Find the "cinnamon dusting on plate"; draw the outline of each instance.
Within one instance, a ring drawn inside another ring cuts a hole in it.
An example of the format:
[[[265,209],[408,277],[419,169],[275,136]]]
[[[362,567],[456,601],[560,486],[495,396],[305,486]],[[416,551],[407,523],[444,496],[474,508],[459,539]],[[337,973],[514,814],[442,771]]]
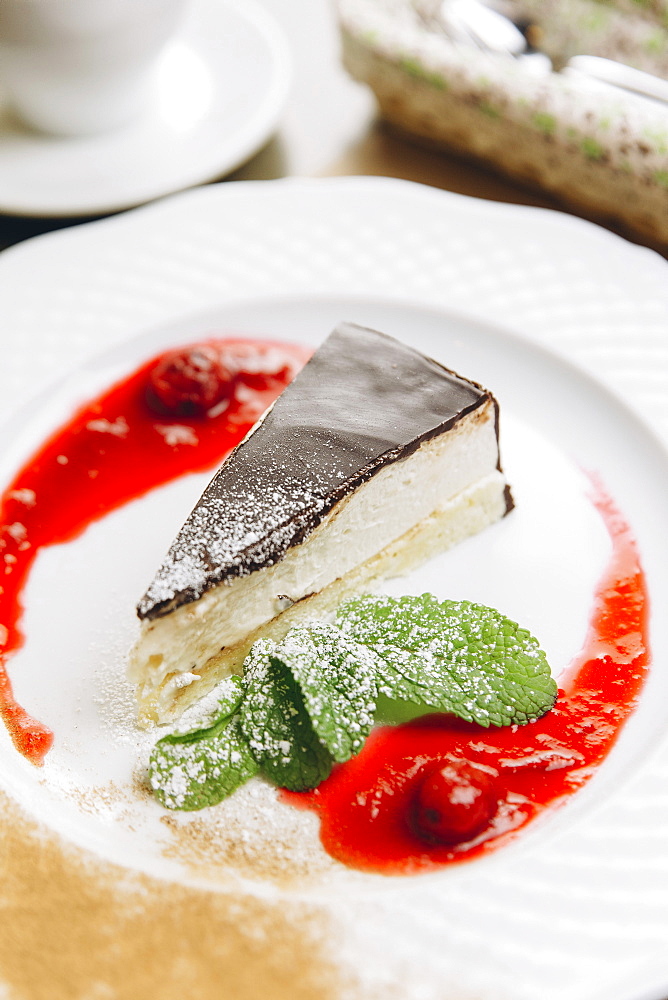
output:
[[[153,878],[99,860],[38,827],[1,793],[0,899],[3,910],[3,932],[0,936],[0,982],[13,1000],[136,1000],[140,998],[219,1000],[223,996],[241,1000],[335,1000],[347,992],[336,966],[336,940],[325,912],[314,903],[227,890],[207,891]]]
[[[253,880],[262,880],[283,889],[304,889],[340,867],[321,847],[318,835],[319,821],[315,815],[297,810],[278,801],[276,788],[259,779],[254,779],[228,799],[203,813],[164,813],[162,822],[171,835],[162,845],[165,856],[184,862],[194,874],[212,881],[230,877],[230,873]]]

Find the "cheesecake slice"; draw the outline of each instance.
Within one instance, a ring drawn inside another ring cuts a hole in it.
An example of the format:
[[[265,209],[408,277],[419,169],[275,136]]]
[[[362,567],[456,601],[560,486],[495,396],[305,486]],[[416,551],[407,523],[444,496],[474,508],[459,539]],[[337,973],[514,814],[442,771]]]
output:
[[[280,639],[299,618],[324,616],[348,596],[365,589],[381,579],[400,574],[501,518],[513,505],[499,461],[497,402],[488,391],[386,335],[348,323],[340,324],[220,468],[184,524],[138,606],[142,632],[130,656],[129,678],[136,684],[140,722],[169,722],[231,672],[239,672],[250,645],[261,636]]]

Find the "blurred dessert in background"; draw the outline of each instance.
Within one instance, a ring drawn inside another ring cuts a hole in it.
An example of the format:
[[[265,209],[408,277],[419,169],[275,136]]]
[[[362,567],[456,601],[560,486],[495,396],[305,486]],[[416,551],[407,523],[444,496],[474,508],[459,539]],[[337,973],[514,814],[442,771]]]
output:
[[[668,104],[602,82],[568,65],[572,57],[595,56],[617,61],[620,78],[625,74],[624,64],[655,75],[659,89],[668,73],[668,3],[657,0],[640,8],[630,0],[620,0],[614,5],[593,0],[503,0],[494,7],[520,29],[527,43],[523,51],[495,51],[470,32],[453,34],[449,17],[451,0],[337,0],[345,66],[352,76],[373,89],[382,117],[412,137],[481,160],[498,171],[558,197],[564,205],[593,219],[611,224],[664,250],[668,247]]]

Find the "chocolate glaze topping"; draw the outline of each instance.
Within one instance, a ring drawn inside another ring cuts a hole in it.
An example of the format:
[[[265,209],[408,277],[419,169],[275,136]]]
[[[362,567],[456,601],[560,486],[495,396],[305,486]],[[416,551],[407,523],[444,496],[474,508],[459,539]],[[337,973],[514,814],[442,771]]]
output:
[[[179,533],[137,609],[140,618],[154,619],[197,599],[216,585],[275,563],[313,531],[337,503],[383,467],[412,454],[422,442],[450,428],[460,418],[493,398],[486,390],[384,334],[344,322],[336,328],[245,440],[228,456]]]

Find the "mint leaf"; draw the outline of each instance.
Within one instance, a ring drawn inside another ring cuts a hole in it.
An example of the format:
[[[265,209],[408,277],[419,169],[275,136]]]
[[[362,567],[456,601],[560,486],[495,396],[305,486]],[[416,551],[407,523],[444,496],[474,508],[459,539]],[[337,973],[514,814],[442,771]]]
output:
[[[160,740],[152,752],[149,764],[149,774],[151,786],[159,802],[169,809],[194,810],[216,804],[228,796],[257,772],[258,766],[238,725],[237,719],[225,720],[225,726],[219,723],[207,730],[181,736],[172,735]]]
[[[453,714],[483,726],[521,724],[534,720],[550,709],[554,703],[557,689],[544,654],[531,634],[493,609],[465,601],[440,603],[430,594],[417,597],[394,598],[367,596],[347,602],[338,611],[337,622],[346,635],[372,649],[382,663],[377,678],[379,692],[385,696]]]
[[[219,700],[218,711],[213,722],[206,726],[184,732],[178,731],[163,738],[160,743],[180,743],[193,742],[200,739],[205,739],[216,735],[223,730],[231,718],[238,710],[244,695],[244,689],[241,677],[235,675],[231,675],[222,681],[218,689]]]
[[[376,675],[378,668],[378,659],[372,651],[352,640],[337,627],[321,622],[313,622],[306,625],[292,628],[277,648],[275,654],[286,666],[299,685],[304,705],[316,734],[336,762],[344,762],[360,751],[373,725],[377,694]]]
[[[243,697],[243,686],[240,678],[233,675],[221,684],[220,714],[211,725],[183,733],[170,734],[159,741],[151,754],[149,764],[149,780],[154,793],[162,805],[170,809],[197,810],[221,801],[257,772],[257,765],[234,718]]]
[[[239,724],[256,761],[263,774],[276,784],[294,791],[303,791],[317,786],[329,775],[333,763],[331,755],[316,734],[305,706],[300,687],[283,661],[278,657],[276,644],[270,640],[259,640],[252,647],[244,663],[244,679],[245,697],[240,710]]]

